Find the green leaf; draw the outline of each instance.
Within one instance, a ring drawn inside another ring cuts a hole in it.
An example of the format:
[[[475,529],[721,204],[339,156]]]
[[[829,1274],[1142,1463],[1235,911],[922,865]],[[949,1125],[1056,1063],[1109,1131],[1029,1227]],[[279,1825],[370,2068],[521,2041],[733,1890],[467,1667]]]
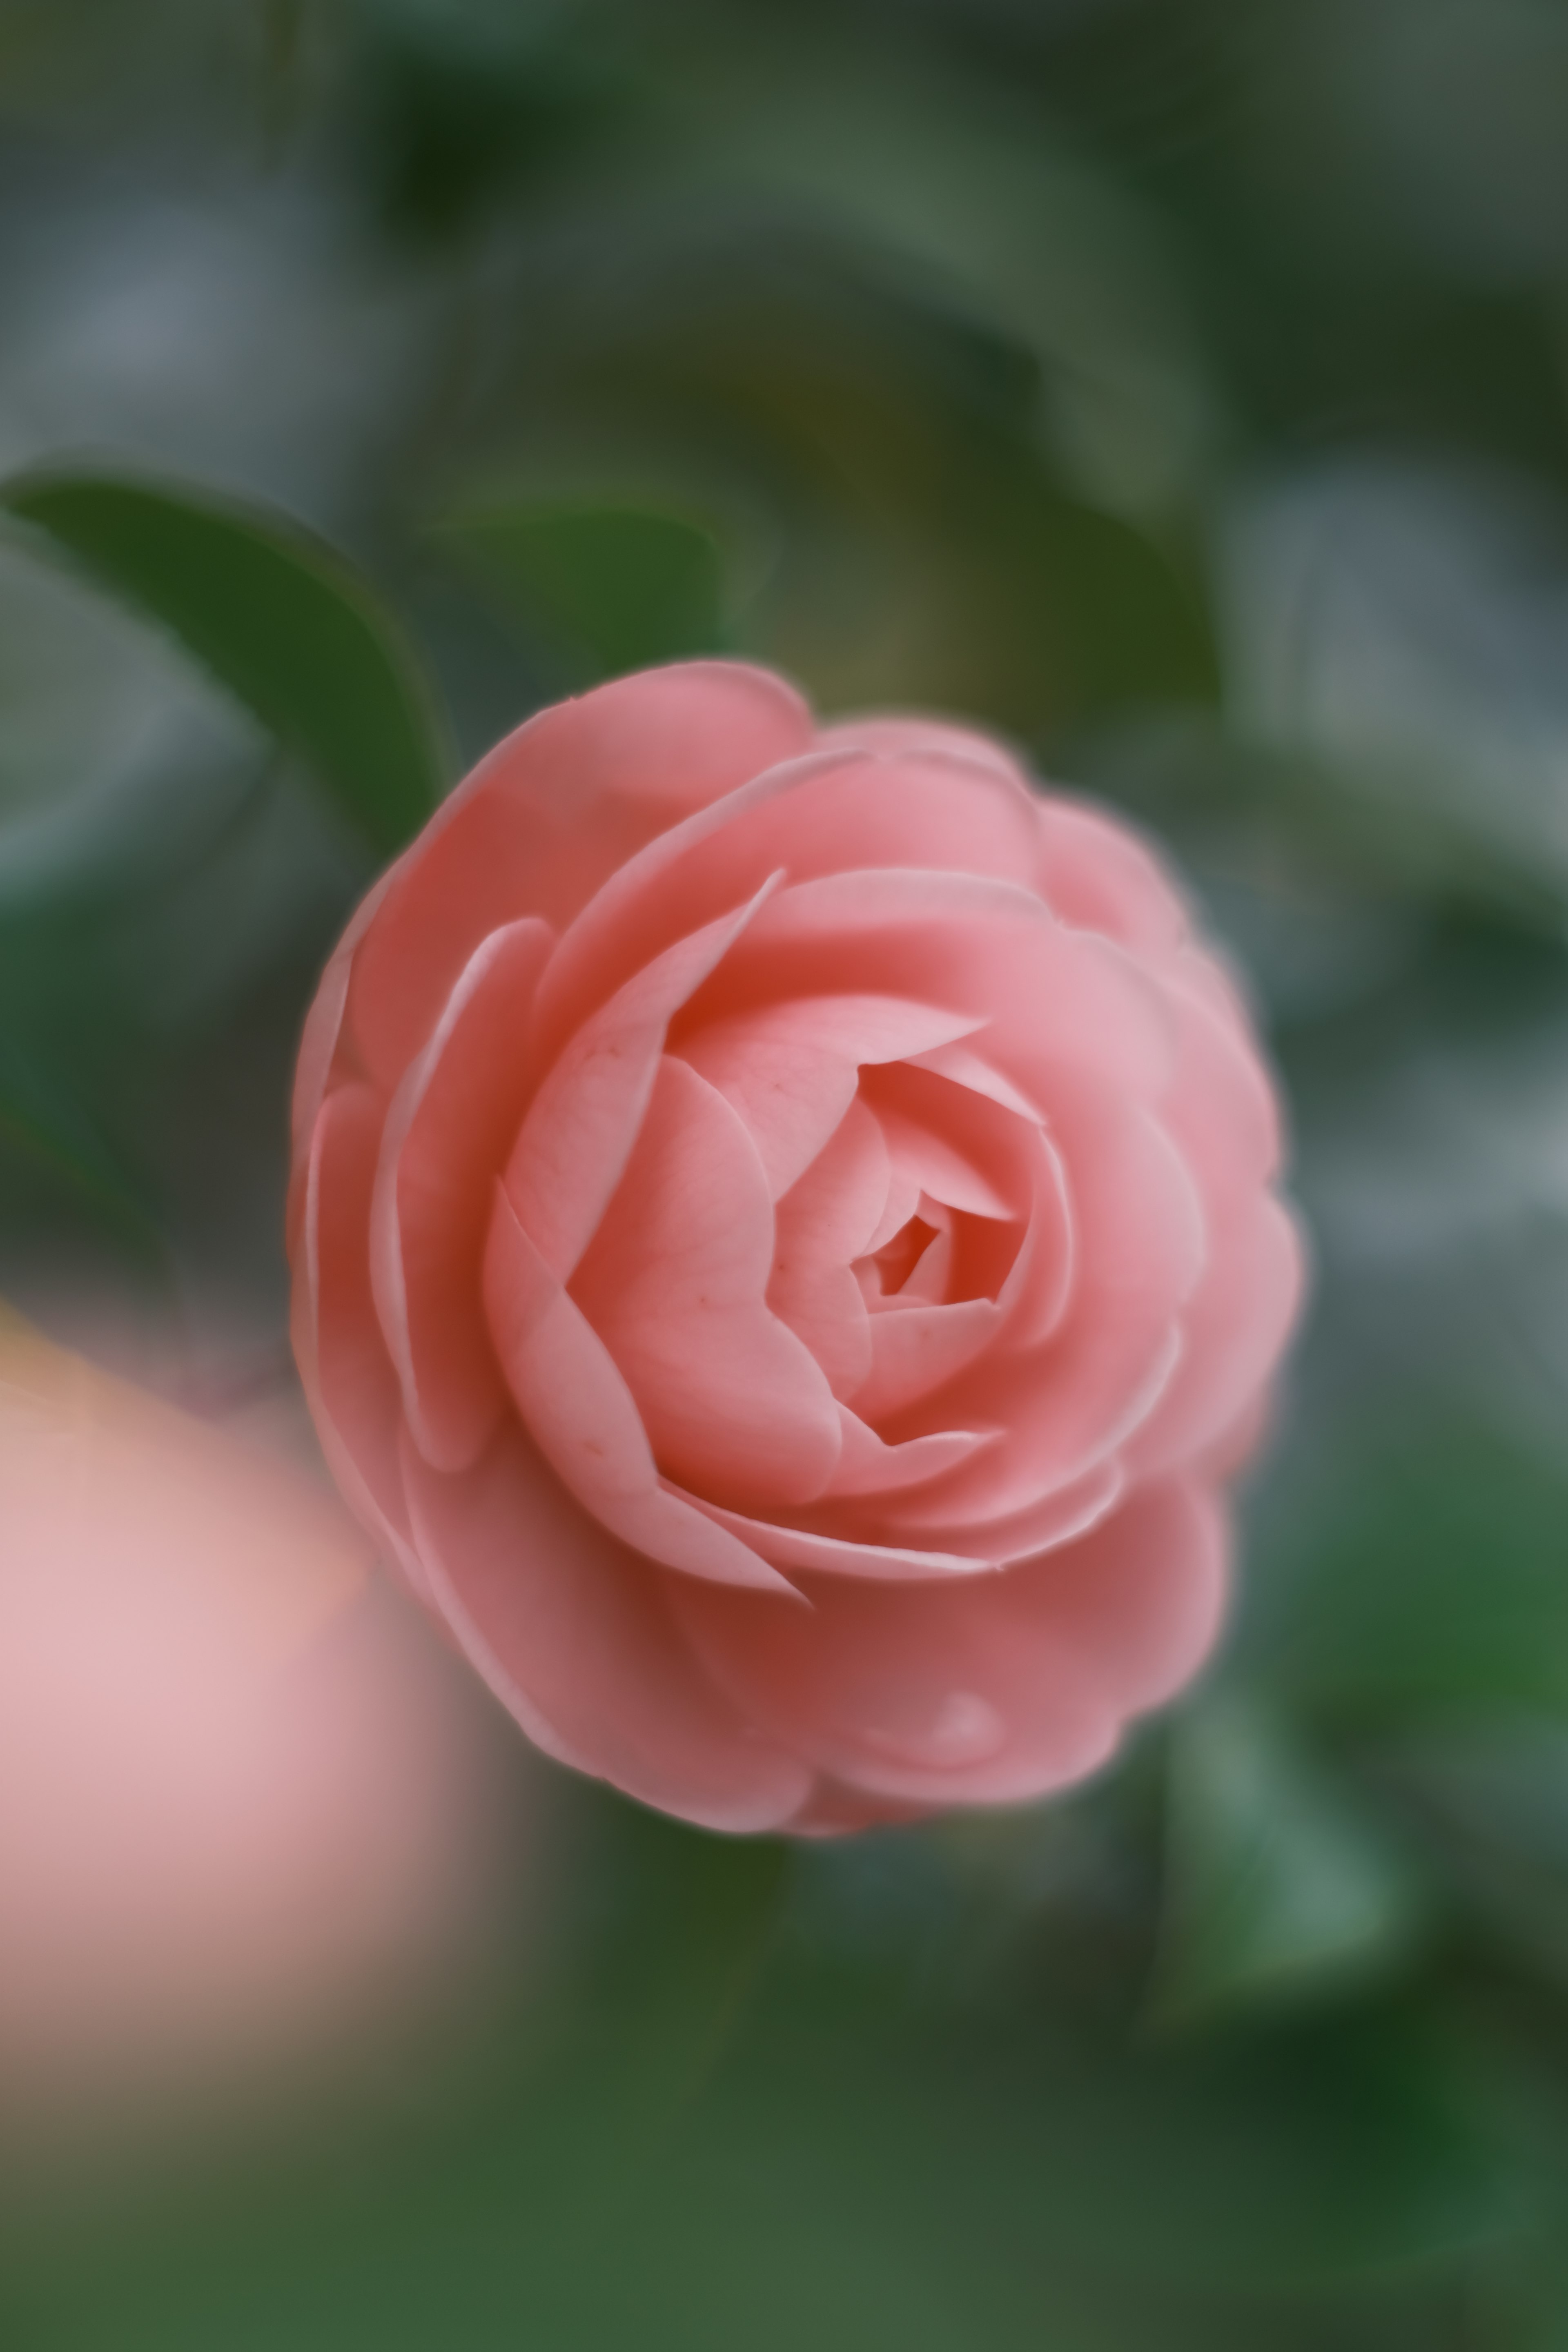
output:
[[[713,535],[695,521],[672,511],[627,504],[528,502],[471,511],[450,520],[440,532],[530,624],[543,630],[595,678],[721,648],[725,638],[721,558]]]
[[[1241,1697],[1226,1696],[1189,1716],[1174,1731],[1170,1777],[1166,1916],[1152,2012],[1170,2022],[1231,2010],[1311,2000],[1387,1969],[1406,1955],[1421,1924],[1422,1904],[1413,1869],[1313,1759],[1292,1742],[1283,1726]]]
[[[1487,1715],[1518,1706],[1568,1716],[1568,1482],[1558,1465],[1478,1423],[1444,1412],[1345,1447],[1339,1461],[1310,1462],[1310,1485],[1289,1491],[1290,1526],[1278,1506],[1257,1549],[1263,1571],[1254,1577],[1252,1613],[1239,1630],[1249,1668],[1315,1717],[1354,1727]]]
[[[68,1189],[103,1227],[115,1234],[133,1256],[163,1271],[167,1265],[167,1244],[157,1220],[142,1192],[100,1134],[91,1116],[55,1072],[46,1072],[18,1038],[0,1036],[0,1141],[21,1151]]]
[[[8,513],[41,531],[110,594],[165,628],[316,775],[342,814],[379,858],[399,850],[431,813],[442,788],[446,763],[434,705],[411,648],[359,576],[325,544],[276,516],[201,492],[103,474],[52,472],[21,477],[0,491]]]

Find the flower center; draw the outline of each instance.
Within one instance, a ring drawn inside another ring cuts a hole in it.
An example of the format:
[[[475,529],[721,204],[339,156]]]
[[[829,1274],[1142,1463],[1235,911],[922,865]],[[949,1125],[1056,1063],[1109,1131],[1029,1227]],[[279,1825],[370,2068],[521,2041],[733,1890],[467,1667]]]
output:
[[[886,1297],[902,1292],[931,1243],[937,1239],[939,1229],[918,1213],[912,1215],[900,1231],[868,1259],[861,1262],[870,1268],[879,1295]]]

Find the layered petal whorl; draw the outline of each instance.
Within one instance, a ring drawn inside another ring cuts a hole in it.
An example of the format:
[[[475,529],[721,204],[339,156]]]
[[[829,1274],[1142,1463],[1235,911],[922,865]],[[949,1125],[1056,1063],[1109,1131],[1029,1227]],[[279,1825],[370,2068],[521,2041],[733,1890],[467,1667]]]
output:
[[[999,746],[951,725],[893,718],[820,729],[781,680],[739,665],[697,662],[621,680],[534,719],[489,754],[364,904],[325,973],[300,1051],[289,1224],[298,1357],[329,1461],[384,1551],[544,1749],[657,1805],[713,1828],[826,1832],[951,1805],[1018,1801],[1073,1780],[1104,1760],[1129,1717],[1167,1697],[1202,1662],[1222,1615],[1227,1540],[1219,1483],[1254,1427],[1300,1289],[1297,1232],[1278,1197],[1275,1097],[1238,997],[1152,854],[1112,819],[1034,788]]]

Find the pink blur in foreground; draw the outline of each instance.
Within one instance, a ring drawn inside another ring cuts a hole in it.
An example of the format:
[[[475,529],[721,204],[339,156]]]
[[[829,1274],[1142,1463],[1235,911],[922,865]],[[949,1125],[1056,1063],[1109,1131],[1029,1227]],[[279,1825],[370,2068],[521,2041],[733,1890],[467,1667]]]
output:
[[[169,1409],[4,1318],[0,1332],[0,2079],[14,2091],[112,2096],[279,2057],[353,2020],[458,1941],[472,1920],[479,1798],[459,1731],[426,1658],[369,1601],[369,1546],[332,1497],[295,1469]]]
[[[719,1829],[834,1832],[947,1807],[1023,1800],[1078,1780],[1110,1754],[1124,1721],[1176,1691],[1211,1647],[1224,1606],[1227,1523],[1219,1483],[1246,1450],[1299,1298],[1300,1252],[1274,1186],[1279,1143],[1271,1085],[1237,995],[1149,848],[1105,814],[1038,789],[986,738],[912,719],[821,726],[781,679],[742,666],[698,662],[626,678],[539,715],[488,756],[363,904],[324,975],[299,1060],[290,1223],[297,1350],[324,1448],[363,1523],[543,1749],[659,1807]]]

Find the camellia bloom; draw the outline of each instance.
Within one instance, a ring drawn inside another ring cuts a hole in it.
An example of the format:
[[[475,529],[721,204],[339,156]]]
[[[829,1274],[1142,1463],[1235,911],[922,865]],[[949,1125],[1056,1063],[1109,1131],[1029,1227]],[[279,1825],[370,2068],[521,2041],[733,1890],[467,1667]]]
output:
[[[994,743],[939,723],[879,719],[821,729],[785,684],[752,667],[700,662],[628,677],[534,718],[484,760],[363,904],[323,978],[299,1064],[290,1224],[298,1352],[324,1447],[362,1518],[541,1747],[658,1806],[721,1829],[831,1832],[951,1806],[1020,1800],[1075,1780],[1106,1759],[1126,1717],[1173,1693],[1211,1646],[1226,1587],[1226,1523],[1216,1482],[1245,1449],[1300,1290],[1294,1228],[1269,1188],[1279,1149],[1271,1089],[1236,993],[1147,849],[1105,815],[1036,791]]]

